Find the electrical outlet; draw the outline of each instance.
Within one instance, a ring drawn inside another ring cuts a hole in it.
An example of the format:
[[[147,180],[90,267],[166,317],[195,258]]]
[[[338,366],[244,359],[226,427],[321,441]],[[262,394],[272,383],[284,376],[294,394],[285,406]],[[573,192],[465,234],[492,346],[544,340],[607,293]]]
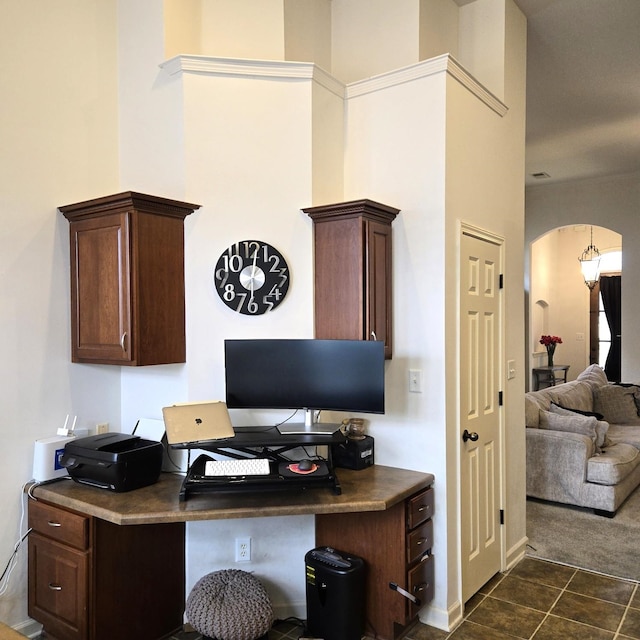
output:
[[[248,537],[235,538],[235,562],[247,562],[251,561],[251,539],[252,538]]]
[[[109,430],[109,424],[108,422],[104,422],[102,423],[97,423],[96,426],[96,434],[103,434],[108,432]]]

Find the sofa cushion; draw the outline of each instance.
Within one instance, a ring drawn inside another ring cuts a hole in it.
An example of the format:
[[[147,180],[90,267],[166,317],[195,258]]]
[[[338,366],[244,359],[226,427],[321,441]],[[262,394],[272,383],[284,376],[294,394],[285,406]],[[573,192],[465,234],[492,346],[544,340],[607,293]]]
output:
[[[593,397],[592,388],[589,383],[577,380],[525,394],[525,411],[526,427],[538,427],[540,409],[548,411],[552,402],[562,406],[574,408],[583,411],[593,411]]]
[[[595,414],[591,412],[585,412],[573,410],[562,407],[555,403],[551,403],[549,411],[558,415],[573,416],[594,417],[596,421],[595,429],[596,433],[596,438],[595,445],[598,453],[602,448],[614,443],[609,442],[607,435],[609,428],[609,423],[601,419],[601,414]]]
[[[627,387],[616,385],[606,385],[594,389],[593,393],[594,399],[593,406],[593,410],[602,414],[607,422],[618,424],[637,424],[639,420],[635,397],[638,392],[635,387]]]
[[[587,461],[587,481],[590,482],[603,485],[616,485],[622,481],[640,462],[640,452],[634,446],[622,443],[618,443],[608,448],[601,453],[593,456]]]
[[[598,364],[592,364],[579,374],[576,379],[579,381],[583,381],[589,383],[594,388],[608,384],[608,380],[604,371]]]
[[[640,425],[617,425],[611,424],[607,434],[607,439],[611,444],[624,443],[632,445],[637,449],[640,450]]]
[[[540,410],[539,429],[545,429],[568,432],[577,433],[588,436],[595,445],[597,441],[596,423],[598,422],[595,417],[582,416],[578,414],[562,415],[548,411]]]

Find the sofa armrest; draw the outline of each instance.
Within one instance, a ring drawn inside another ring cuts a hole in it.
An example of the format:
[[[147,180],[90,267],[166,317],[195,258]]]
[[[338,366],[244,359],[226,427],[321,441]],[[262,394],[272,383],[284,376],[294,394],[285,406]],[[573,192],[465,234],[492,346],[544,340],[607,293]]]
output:
[[[580,505],[587,472],[587,463],[594,453],[594,442],[587,436],[582,434],[534,428],[526,428],[526,467],[527,495],[547,500]]]

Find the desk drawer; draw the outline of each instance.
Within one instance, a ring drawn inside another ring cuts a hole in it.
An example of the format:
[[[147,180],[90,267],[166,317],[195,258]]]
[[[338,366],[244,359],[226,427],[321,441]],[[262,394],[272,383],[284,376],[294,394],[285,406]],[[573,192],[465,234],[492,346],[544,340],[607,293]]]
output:
[[[434,561],[433,556],[427,556],[408,573],[408,591],[420,600],[420,606],[411,604],[412,615],[415,615],[420,608],[432,600],[434,596]]]
[[[428,520],[409,533],[407,537],[407,563],[410,564],[417,560],[426,552],[431,549],[433,542],[433,520]]]
[[[29,501],[29,527],[46,537],[81,550],[87,549],[89,545],[89,517],[85,516],[38,501]]]
[[[434,496],[433,489],[430,488],[409,499],[408,504],[407,524],[409,531],[432,516],[434,511]]]

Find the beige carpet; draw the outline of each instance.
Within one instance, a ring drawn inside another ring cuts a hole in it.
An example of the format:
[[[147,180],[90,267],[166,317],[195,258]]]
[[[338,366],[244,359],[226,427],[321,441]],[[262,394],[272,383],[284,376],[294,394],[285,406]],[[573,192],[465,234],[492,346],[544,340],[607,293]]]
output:
[[[531,499],[527,499],[527,535],[529,539],[527,555],[593,571],[607,575],[634,580],[640,582],[640,488],[636,490],[620,508],[613,519],[597,516],[590,510]]]

